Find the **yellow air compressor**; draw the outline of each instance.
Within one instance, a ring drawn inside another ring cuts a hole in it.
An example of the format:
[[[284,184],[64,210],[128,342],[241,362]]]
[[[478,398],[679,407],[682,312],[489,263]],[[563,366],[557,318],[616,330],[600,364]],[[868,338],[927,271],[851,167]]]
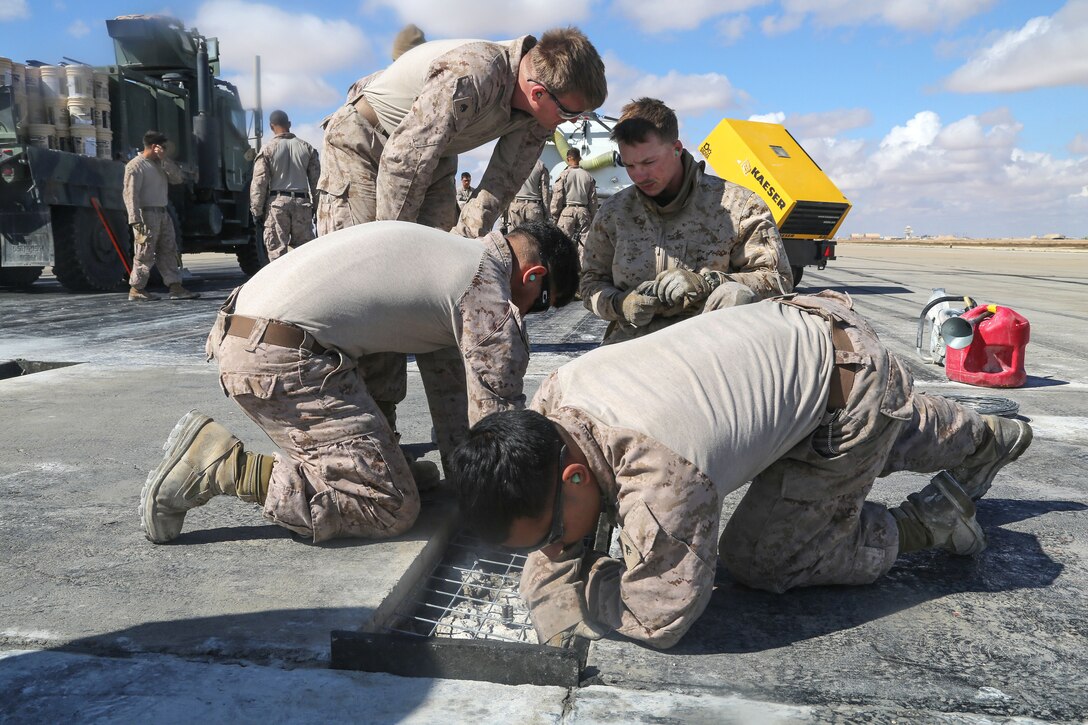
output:
[[[795,286],[800,280],[805,266],[813,265],[822,270],[828,261],[836,258],[834,236],[851,207],[848,200],[784,127],[778,124],[724,118],[699,146],[699,151],[720,177],[756,192],[770,208],[781,234],[793,273]]]

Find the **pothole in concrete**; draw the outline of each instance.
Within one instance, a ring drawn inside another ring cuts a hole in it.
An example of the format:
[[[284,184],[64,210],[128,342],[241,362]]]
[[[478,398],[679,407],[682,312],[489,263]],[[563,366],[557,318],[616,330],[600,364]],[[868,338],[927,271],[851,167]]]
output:
[[[518,593],[518,583],[526,557],[489,547],[477,539],[459,533],[448,545],[445,556],[423,582],[416,595],[402,604],[394,624],[389,631],[412,635],[529,643],[538,643],[530,621],[528,609]]]
[[[16,359],[14,360],[4,361],[0,362],[0,380],[24,376],[49,370],[82,364],[78,362],[57,362],[37,361],[22,359]]]
[[[332,632],[332,667],[408,676],[476,680],[508,684],[529,684],[577,687],[588,653],[589,641],[574,637],[566,648],[538,644],[527,607],[517,592],[525,557],[490,546],[463,533],[453,536],[441,561],[418,583],[413,594],[402,601],[384,631],[374,633],[337,631]]]

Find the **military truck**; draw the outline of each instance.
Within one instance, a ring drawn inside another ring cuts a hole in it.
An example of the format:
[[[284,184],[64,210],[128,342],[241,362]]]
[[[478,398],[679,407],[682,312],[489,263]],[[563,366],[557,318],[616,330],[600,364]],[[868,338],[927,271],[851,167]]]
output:
[[[167,153],[179,164],[187,181],[170,187],[169,208],[182,253],[215,251],[236,254],[243,272],[253,274],[268,260],[248,208],[248,191],[255,151],[250,145],[246,114],[235,86],[216,77],[219,72],[218,41],[186,28],[176,19],[160,16],[125,16],[106,21],[108,33],[114,39],[116,64],[93,69],[108,76],[109,118],[105,121],[112,133],[111,158],[99,158],[28,142],[16,131],[15,88],[0,86],[0,286],[29,287],[48,265],[65,288],[80,291],[114,291],[125,289],[125,265],[131,263],[132,238],[122,197],[124,164],[142,150],[142,137],[148,129],[158,129],[172,141]]]

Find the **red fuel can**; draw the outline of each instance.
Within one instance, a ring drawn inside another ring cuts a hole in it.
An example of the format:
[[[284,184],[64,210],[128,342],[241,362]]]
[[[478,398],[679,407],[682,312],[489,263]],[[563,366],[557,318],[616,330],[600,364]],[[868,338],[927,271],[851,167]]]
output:
[[[1030,325],[1027,319],[1010,308],[994,305],[980,305],[964,313],[961,317],[971,323],[974,333],[971,343],[964,349],[947,348],[945,366],[947,379],[979,386],[1005,388],[1020,387],[1026,382],[1025,351],[1030,338]]]

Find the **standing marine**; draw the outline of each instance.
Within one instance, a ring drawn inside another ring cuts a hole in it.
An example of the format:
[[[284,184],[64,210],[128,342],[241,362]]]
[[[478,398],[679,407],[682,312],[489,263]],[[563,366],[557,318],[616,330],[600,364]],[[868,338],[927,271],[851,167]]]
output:
[[[253,217],[263,223],[263,236],[269,259],[274,260],[288,251],[314,239],[314,225],[320,164],[317,153],[310,144],[290,132],[291,123],[285,111],[275,110],[269,115],[269,125],[275,136],[261,149],[256,158],[250,192],[250,207]]]

